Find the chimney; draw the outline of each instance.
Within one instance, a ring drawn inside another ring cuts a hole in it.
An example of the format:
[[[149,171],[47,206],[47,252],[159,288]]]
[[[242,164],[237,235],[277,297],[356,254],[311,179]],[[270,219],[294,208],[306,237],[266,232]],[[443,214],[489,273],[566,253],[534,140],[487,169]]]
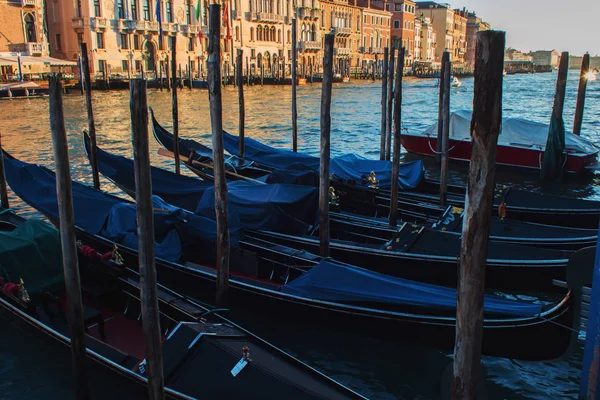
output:
[[[371,7],[371,0],[368,0],[368,7],[366,7],[370,9]]]

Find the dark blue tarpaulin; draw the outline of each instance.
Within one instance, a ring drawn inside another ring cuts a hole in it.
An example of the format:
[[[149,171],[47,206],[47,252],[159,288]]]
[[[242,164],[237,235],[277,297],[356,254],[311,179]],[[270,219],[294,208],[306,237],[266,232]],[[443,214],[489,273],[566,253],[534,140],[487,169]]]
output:
[[[127,201],[73,181],[72,186],[75,222],[78,227],[91,234],[107,235],[109,239],[137,249],[137,242],[130,234],[136,234],[135,221],[135,206]],[[44,167],[27,163],[5,156],[5,171],[8,184],[19,197],[45,215],[58,219],[58,211],[56,187],[56,180],[53,172]],[[214,220],[186,213],[180,209],[167,204],[157,196],[153,196],[153,203],[156,210],[154,214],[155,236],[160,242],[156,244],[156,256],[173,261],[177,261],[171,257],[180,253],[181,249],[168,246],[176,246],[178,242],[174,238],[173,233],[177,222],[183,223],[182,232],[199,239],[216,240],[216,224]],[[239,240],[239,226],[231,226],[231,243],[236,245]]]
[[[271,185],[259,185],[251,182],[238,181],[228,183],[228,194],[229,212],[237,215],[240,220],[241,227],[245,229],[270,230],[283,233],[298,234],[307,233],[311,226],[315,224],[318,218],[318,202],[319,194],[316,188],[294,185],[275,184]],[[206,190],[194,213],[210,218],[215,218],[214,188]]]
[[[277,183],[282,184],[292,184],[309,186],[313,186],[315,187],[319,185],[319,175],[318,171],[300,163],[294,163],[282,169],[275,170],[266,177],[265,182],[269,184],[273,184]]]
[[[152,192],[167,202],[187,210],[194,210],[202,196],[205,189],[215,185],[211,182],[202,181],[199,179],[182,175],[178,175],[160,168],[151,167],[152,187]],[[98,148],[97,153],[98,166],[101,173],[110,180],[127,190],[133,192],[135,191],[135,186],[134,167],[133,160],[122,156],[112,154]]]
[[[391,188],[391,173],[392,165],[390,161],[372,160],[361,157],[354,154],[347,154],[342,156],[332,157],[330,165],[330,174],[346,180],[354,180],[359,181],[368,177],[371,171],[375,172],[381,188],[387,189]],[[292,164],[298,163],[317,171],[319,167],[319,158],[300,153],[271,147],[251,138],[245,138],[245,159],[279,170],[289,169]],[[424,175],[424,170],[421,160],[401,163],[399,170],[399,189],[411,189],[417,187]],[[224,132],[224,148],[232,154],[236,154],[238,147],[238,137]]]
[[[343,265],[328,261],[323,261],[290,283],[280,289],[283,293],[320,300],[349,303],[374,302],[378,303],[416,306],[420,307],[452,310],[456,309],[456,289],[449,288],[411,281],[370,271],[356,267]],[[532,317],[538,315],[541,311],[542,306],[538,304],[533,304],[486,295],[484,299],[484,311],[488,313],[526,317]]]

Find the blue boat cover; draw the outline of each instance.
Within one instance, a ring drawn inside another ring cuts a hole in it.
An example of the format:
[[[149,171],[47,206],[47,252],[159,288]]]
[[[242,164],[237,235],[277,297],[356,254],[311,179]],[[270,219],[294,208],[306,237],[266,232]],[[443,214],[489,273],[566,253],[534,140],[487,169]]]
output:
[[[411,281],[370,271],[357,267],[342,265],[328,261],[323,261],[290,283],[282,287],[280,291],[287,294],[319,300],[349,303],[373,302],[387,304],[417,306],[417,307],[454,310],[456,306],[456,289],[449,288]],[[531,317],[541,314],[542,309],[541,305],[506,299],[496,296],[486,295],[484,299],[484,312],[492,314]]]
[[[381,188],[388,190],[391,186],[391,171],[392,165],[391,161],[372,160],[364,158],[354,154],[347,154],[342,156],[332,157],[330,165],[330,174],[346,180],[354,180],[359,181],[368,177],[371,171],[375,172]],[[298,163],[318,171],[320,162],[318,157],[308,155],[287,150],[273,148],[251,138],[245,138],[245,158],[275,169],[289,169],[292,164]],[[418,160],[400,164],[399,170],[399,189],[413,189],[420,183],[424,175],[423,161]],[[224,131],[224,148],[232,154],[236,154],[238,147],[238,137]]]
[[[132,203],[73,181],[72,184],[75,224],[86,232],[103,236],[118,243],[137,249],[135,207]],[[214,220],[185,213],[180,209],[169,205],[157,196],[153,196],[153,203],[156,210],[154,214],[155,236],[155,252],[157,256],[175,262],[181,252],[181,244],[174,227],[177,222],[184,223],[182,232],[195,238],[216,240],[216,224]],[[45,215],[58,219],[58,211],[55,174],[43,166],[27,163],[5,156],[5,173],[8,184],[19,197]],[[236,245],[239,241],[239,228],[235,225],[231,230],[231,242]]]
[[[293,234],[305,234],[318,221],[318,202],[319,194],[316,188],[294,185],[275,184],[271,185],[259,185],[255,183],[242,181],[228,183],[228,194],[229,212],[237,215],[240,220],[241,227],[245,229],[268,230]],[[210,218],[215,218],[214,195],[214,188],[206,190],[196,209],[195,213]]]
[[[211,182],[203,181],[199,179],[173,173],[157,167],[151,167],[152,189],[153,193],[161,198],[168,203],[172,204],[187,210],[194,210],[202,196],[205,189],[215,185]],[[135,192],[135,186],[134,165],[133,160],[125,157],[109,153],[97,147],[97,153],[98,167],[101,173],[116,184],[132,192]],[[89,155],[88,144],[89,144],[86,139],[86,150]]]
[[[284,184],[291,184],[317,187],[319,184],[319,175],[318,171],[300,163],[294,163],[282,169],[275,170],[266,177],[265,182],[269,184],[273,184],[277,183]]]

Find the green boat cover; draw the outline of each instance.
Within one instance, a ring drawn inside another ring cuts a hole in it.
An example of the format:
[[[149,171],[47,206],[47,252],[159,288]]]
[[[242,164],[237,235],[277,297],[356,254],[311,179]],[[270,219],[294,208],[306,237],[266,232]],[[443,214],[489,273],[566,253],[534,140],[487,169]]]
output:
[[[33,296],[38,294],[42,290],[53,292],[64,287],[64,278],[62,266],[62,256],[59,232],[52,226],[40,220],[34,219],[29,219],[10,232],[0,232],[0,276],[7,282],[18,283],[22,279],[29,294]]]

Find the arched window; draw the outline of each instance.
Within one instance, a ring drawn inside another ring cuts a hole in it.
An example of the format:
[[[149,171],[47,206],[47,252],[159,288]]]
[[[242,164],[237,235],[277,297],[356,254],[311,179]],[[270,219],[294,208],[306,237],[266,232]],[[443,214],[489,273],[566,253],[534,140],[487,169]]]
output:
[[[262,64],[262,55],[259,53],[257,56],[257,67],[260,68]]]
[[[235,40],[238,41],[240,40],[240,31],[238,26],[236,26],[235,31]]]
[[[31,13],[27,13],[24,17],[26,36],[27,42],[37,42],[37,41],[34,18]]]
[[[254,29],[252,26],[250,29],[250,41],[254,41]]]
[[[311,36],[310,40],[312,41],[316,41],[317,39],[316,26],[313,22]]]
[[[263,39],[262,25],[261,27],[260,24],[257,28],[257,41],[262,41]]]
[[[287,43],[291,43],[291,31],[288,30],[287,33]]]
[[[271,41],[275,42],[276,40],[276,29],[277,28],[273,27],[271,29]]]
[[[280,43],[282,42],[281,32],[280,28],[277,32],[277,42]]]

